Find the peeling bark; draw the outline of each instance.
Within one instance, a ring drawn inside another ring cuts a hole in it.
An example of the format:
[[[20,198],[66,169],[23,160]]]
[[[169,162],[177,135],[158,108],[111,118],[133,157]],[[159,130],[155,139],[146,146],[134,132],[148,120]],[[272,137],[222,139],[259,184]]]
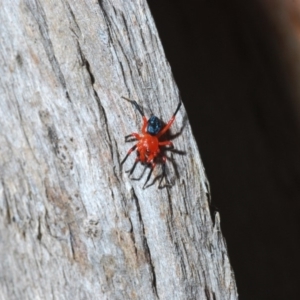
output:
[[[142,106],[147,116],[153,113],[166,121],[171,117],[178,102],[179,94],[161,45],[152,17],[145,0],[131,1],[120,0],[112,1],[51,1],[3,1],[0,12],[1,41],[0,48],[1,79],[0,134],[0,253],[1,299],[237,299],[236,287],[220,225],[220,218],[217,212],[213,220],[210,212],[209,187],[199,153],[183,107],[179,112],[171,131],[176,151],[168,153],[168,178],[173,184],[172,188],[157,189],[161,168],[155,169],[149,187],[142,189],[146,174],[139,180],[130,179],[124,169],[129,169],[135,158],[133,153],[122,169],[120,162],[132,144],[124,144],[124,135],[141,130],[141,117],[129,103],[120,98],[124,96],[136,99]],[[133,176],[138,177],[144,168],[139,164]]]

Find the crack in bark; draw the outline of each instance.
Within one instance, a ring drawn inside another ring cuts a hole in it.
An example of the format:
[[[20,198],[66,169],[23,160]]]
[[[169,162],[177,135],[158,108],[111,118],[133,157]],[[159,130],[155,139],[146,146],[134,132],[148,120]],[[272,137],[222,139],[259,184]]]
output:
[[[147,48],[148,48],[144,38],[143,31],[141,27],[139,31],[141,39],[141,40],[145,50],[146,50],[147,53]],[[136,19],[138,19],[138,17],[134,11],[133,13]],[[148,29],[151,34],[151,30],[149,29],[149,25],[148,28]],[[148,25],[148,23],[149,22],[146,22],[144,23]],[[152,37],[152,34],[151,35]]]
[[[211,290],[208,286],[204,286],[206,287],[204,289],[207,300],[216,300],[216,296],[214,292],[212,291]]]
[[[109,37],[109,39],[112,45],[113,45],[113,41],[111,33],[111,28],[108,16],[106,10],[104,8],[103,0],[98,0],[98,3],[103,14],[107,27],[108,30],[107,30]]]
[[[130,78],[132,78],[134,77],[132,72],[132,68],[130,66],[130,61],[126,54],[125,55],[125,51],[119,40],[118,41],[118,45],[120,49],[121,50],[123,55],[126,60],[128,67],[130,75]],[[119,58],[118,51],[116,51],[116,55],[118,59],[120,65],[122,69],[122,74],[124,79],[124,83],[129,91],[129,88],[127,82],[127,77],[125,73],[124,68],[122,64],[122,59]],[[133,81],[133,85],[135,85],[135,81]]]
[[[172,198],[168,189],[166,190],[167,192],[168,200],[170,209],[171,223],[173,220],[173,209],[172,202]]]
[[[41,225],[41,221],[39,216],[38,221],[38,231],[37,238],[40,242],[42,238]]]
[[[5,184],[3,179],[1,179],[1,183],[3,188],[4,195],[4,199],[6,204],[6,217],[8,224],[11,224],[11,214],[9,206],[8,197],[6,190]]]
[[[99,97],[96,99],[100,113],[102,110],[103,117],[104,115],[105,128],[107,135],[109,143],[109,148],[111,155],[112,160],[114,163],[115,154],[113,150],[112,144],[112,140],[110,134],[108,126],[108,121],[106,113],[104,107],[101,105]],[[120,182],[119,177],[116,173],[115,168],[114,166],[113,168],[113,172],[118,182]],[[118,161],[119,163],[119,160]]]
[[[29,140],[27,133],[26,133],[23,125],[27,123],[25,122],[24,122],[20,109],[19,103],[16,100],[16,105],[20,121],[21,128],[27,144],[37,164],[39,165],[40,163],[35,155],[34,149],[32,148],[30,143]],[[16,97],[15,99],[17,99]]]
[[[49,34],[49,30],[44,9],[38,0],[35,1],[35,5],[32,1],[26,0],[26,4],[29,10],[32,14],[38,26],[39,31],[41,35],[41,40],[45,51],[53,71],[57,79],[61,84],[65,92],[66,97],[71,103],[71,100],[67,88],[66,81],[62,72],[60,68],[60,65],[55,55],[54,49]]]
[[[186,183],[184,179],[182,179],[182,183],[184,191],[183,203],[185,208],[185,211],[186,215],[189,215],[188,206],[188,204],[186,200],[187,198],[187,188]]]
[[[210,297],[210,291],[208,287],[206,285],[204,289],[207,300],[208,300],[212,299]]]
[[[137,260],[138,260],[138,251],[136,245],[136,241],[133,228],[133,224],[130,216],[128,216],[129,221],[131,225],[131,229],[130,234],[132,242],[134,246],[134,249]]]
[[[208,182],[205,181],[205,185],[207,190],[207,192],[205,192],[205,194],[207,198],[209,211],[210,215],[213,225],[214,227],[215,225],[215,216],[218,211],[218,209],[212,202],[210,188]]]
[[[95,83],[95,78],[91,70],[90,64],[88,60],[84,57],[86,56],[83,57],[85,66],[88,73],[90,77],[92,88]],[[99,98],[98,94],[97,93],[94,88],[93,89],[95,96]],[[82,51],[81,54],[82,55],[83,55]]]
[[[213,300],[217,300],[216,297],[216,295],[215,294],[212,290]]]
[[[101,9],[106,23],[107,29],[112,47],[115,49],[115,46],[113,37],[112,33],[113,29],[110,19],[105,9],[103,4],[103,0],[99,0],[98,2]],[[115,54],[117,58],[118,59],[122,74],[124,83],[127,89],[129,95],[129,86],[127,82],[127,77],[125,73],[124,67],[122,63],[122,59],[120,59],[118,55],[118,51],[115,50]],[[132,71],[130,67],[130,62],[128,58],[125,54],[125,52],[119,40],[117,38],[116,41],[117,41],[121,51],[122,51],[123,55],[126,60],[130,74],[130,78],[134,78],[133,77]],[[130,46],[132,50],[134,50],[132,46],[130,41]],[[125,25],[126,30],[127,28],[126,23]],[[114,5],[111,5],[113,8],[114,9]],[[129,31],[127,30],[128,34],[129,37]]]
[[[124,68],[122,63],[118,56],[117,55],[119,63],[121,70],[123,78],[124,83],[128,91],[128,95],[129,94],[129,90],[130,90],[128,85],[126,77]]]
[[[138,198],[135,193],[134,189],[132,187],[132,196],[135,201],[136,206],[139,220],[142,228],[143,238],[143,244],[145,251],[148,255],[149,257],[149,261],[148,259],[150,269],[152,276],[152,288],[157,298],[159,299],[159,297],[157,291],[157,285],[156,280],[155,267],[152,259],[150,250],[146,236],[145,231],[144,223],[142,217],[139,203]]]
[[[48,219],[50,219],[50,216],[48,211],[46,208],[45,213],[45,221],[46,227],[50,236],[56,239],[59,239],[59,237],[54,235],[51,230],[51,228],[49,224]],[[46,197],[49,201],[49,199],[47,195],[47,190],[46,192]]]
[[[73,235],[70,224],[68,224],[69,231],[70,235],[70,243],[72,255],[72,257],[75,261],[76,259],[75,255],[74,240]]]
[[[166,223],[168,230],[169,235],[172,242],[173,243],[175,243],[175,249],[176,247],[176,241],[174,241],[173,232],[172,233],[172,228],[174,228],[174,224],[173,220],[174,218],[173,213],[172,200],[168,189],[167,188],[168,201],[169,203],[170,213],[167,217],[168,221]],[[177,252],[178,254],[178,251]]]
[[[131,52],[135,54],[136,50],[135,52],[136,47],[133,47],[132,40],[130,36],[130,33],[129,28],[127,24],[126,19],[123,12],[122,14],[121,12],[121,16],[124,24],[125,29],[128,34],[127,33],[128,38],[131,51]],[[121,45],[120,41],[118,41],[118,43],[129,66],[129,61],[122,46]],[[139,75],[142,76],[142,74],[140,72],[139,68],[137,68]],[[132,76],[132,73],[131,74]]]
[[[65,3],[66,4],[67,10],[68,11],[70,12],[70,16],[73,24],[75,25],[76,29],[79,33],[81,36],[81,31],[75,16],[72,9],[71,8],[71,7],[67,1],[63,3]],[[74,34],[75,34],[78,39],[79,37],[79,35],[75,32],[73,28],[70,28]],[[70,21],[70,18],[69,19]]]
[[[115,160],[115,154],[113,150],[113,145],[112,138],[111,138],[108,126],[108,120],[107,115],[104,108],[101,104],[99,96],[97,92],[94,87],[95,81],[95,77],[91,69],[89,61],[88,61],[83,52],[80,46],[79,42],[77,42],[77,47],[80,57],[82,61],[82,65],[85,66],[86,69],[90,77],[91,85],[98,108],[100,113],[104,118],[104,122],[105,132],[106,132],[111,156],[113,163]],[[118,181],[119,183],[119,178],[117,175],[115,171],[115,166],[113,169],[114,174]],[[116,158],[119,158],[118,154]]]
[[[56,151],[57,153],[58,145],[58,138],[55,128],[53,126],[49,126],[48,129],[48,136],[51,143],[54,147],[55,152],[57,155]]]

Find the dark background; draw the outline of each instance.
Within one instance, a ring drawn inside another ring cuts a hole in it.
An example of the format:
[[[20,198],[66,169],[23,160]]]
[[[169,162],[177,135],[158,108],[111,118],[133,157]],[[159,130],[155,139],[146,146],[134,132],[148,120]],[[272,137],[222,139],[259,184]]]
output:
[[[240,299],[258,300],[263,299],[299,299],[300,233],[299,211],[300,187],[300,147],[298,115],[293,105],[292,93],[282,57],[280,41],[268,16],[255,1],[187,0],[163,0],[157,1],[149,0],[148,2],[157,25],[160,36],[189,117],[195,135],[211,186],[213,204],[221,214],[222,230],[227,242],[230,259],[236,278]]]

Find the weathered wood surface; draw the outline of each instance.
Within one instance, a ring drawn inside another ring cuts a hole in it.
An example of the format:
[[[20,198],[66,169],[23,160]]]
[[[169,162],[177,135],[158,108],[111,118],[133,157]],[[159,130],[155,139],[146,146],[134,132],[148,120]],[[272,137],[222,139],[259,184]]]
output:
[[[161,45],[152,17],[145,0],[83,1],[52,0],[2,1],[0,8],[0,96],[0,258],[0,299],[237,299],[237,292],[224,241],[220,228],[220,219],[217,213],[214,224],[210,214],[208,182],[183,106],[171,130],[172,134],[179,133],[173,141],[176,148],[186,154],[169,153],[177,165],[169,163],[169,178],[174,184],[172,188],[157,189],[157,181],[147,189],[142,189],[146,174],[140,181],[131,180],[121,167],[120,162],[132,144],[124,144],[124,135],[140,130],[141,117],[128,102],[122,100],[120,96],[127,96],[139,101],[148,116],[152,112],[164,120],[169,120],[178,102],[179,94]],[[125,169],[129,169],[136,155],[132,155],[125,164]],[[150,182],[159,176],[161,169],[157,168]],[[139,166],[134,174],[140,174],[143,167]]]

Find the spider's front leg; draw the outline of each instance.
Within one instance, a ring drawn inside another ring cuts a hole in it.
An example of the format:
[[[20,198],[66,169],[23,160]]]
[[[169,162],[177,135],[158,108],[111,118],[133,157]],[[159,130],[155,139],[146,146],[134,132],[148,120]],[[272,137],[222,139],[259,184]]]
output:
[[[130,134],[125,136],[125,142],[129,142],[132,141],[127,139],[129,138],[133,138],[133,140],[139,140],[141,138],[139,134],[137,133],[132,133]]]
[[[122,98],[132,103],[141,115],[143,119],[142,134],[146,133],[146,129],[148,121],[144,114],[143,110],[142,109],[138,103],[134,100],[131,100],[127,98],[122,96],[121,98]]]

